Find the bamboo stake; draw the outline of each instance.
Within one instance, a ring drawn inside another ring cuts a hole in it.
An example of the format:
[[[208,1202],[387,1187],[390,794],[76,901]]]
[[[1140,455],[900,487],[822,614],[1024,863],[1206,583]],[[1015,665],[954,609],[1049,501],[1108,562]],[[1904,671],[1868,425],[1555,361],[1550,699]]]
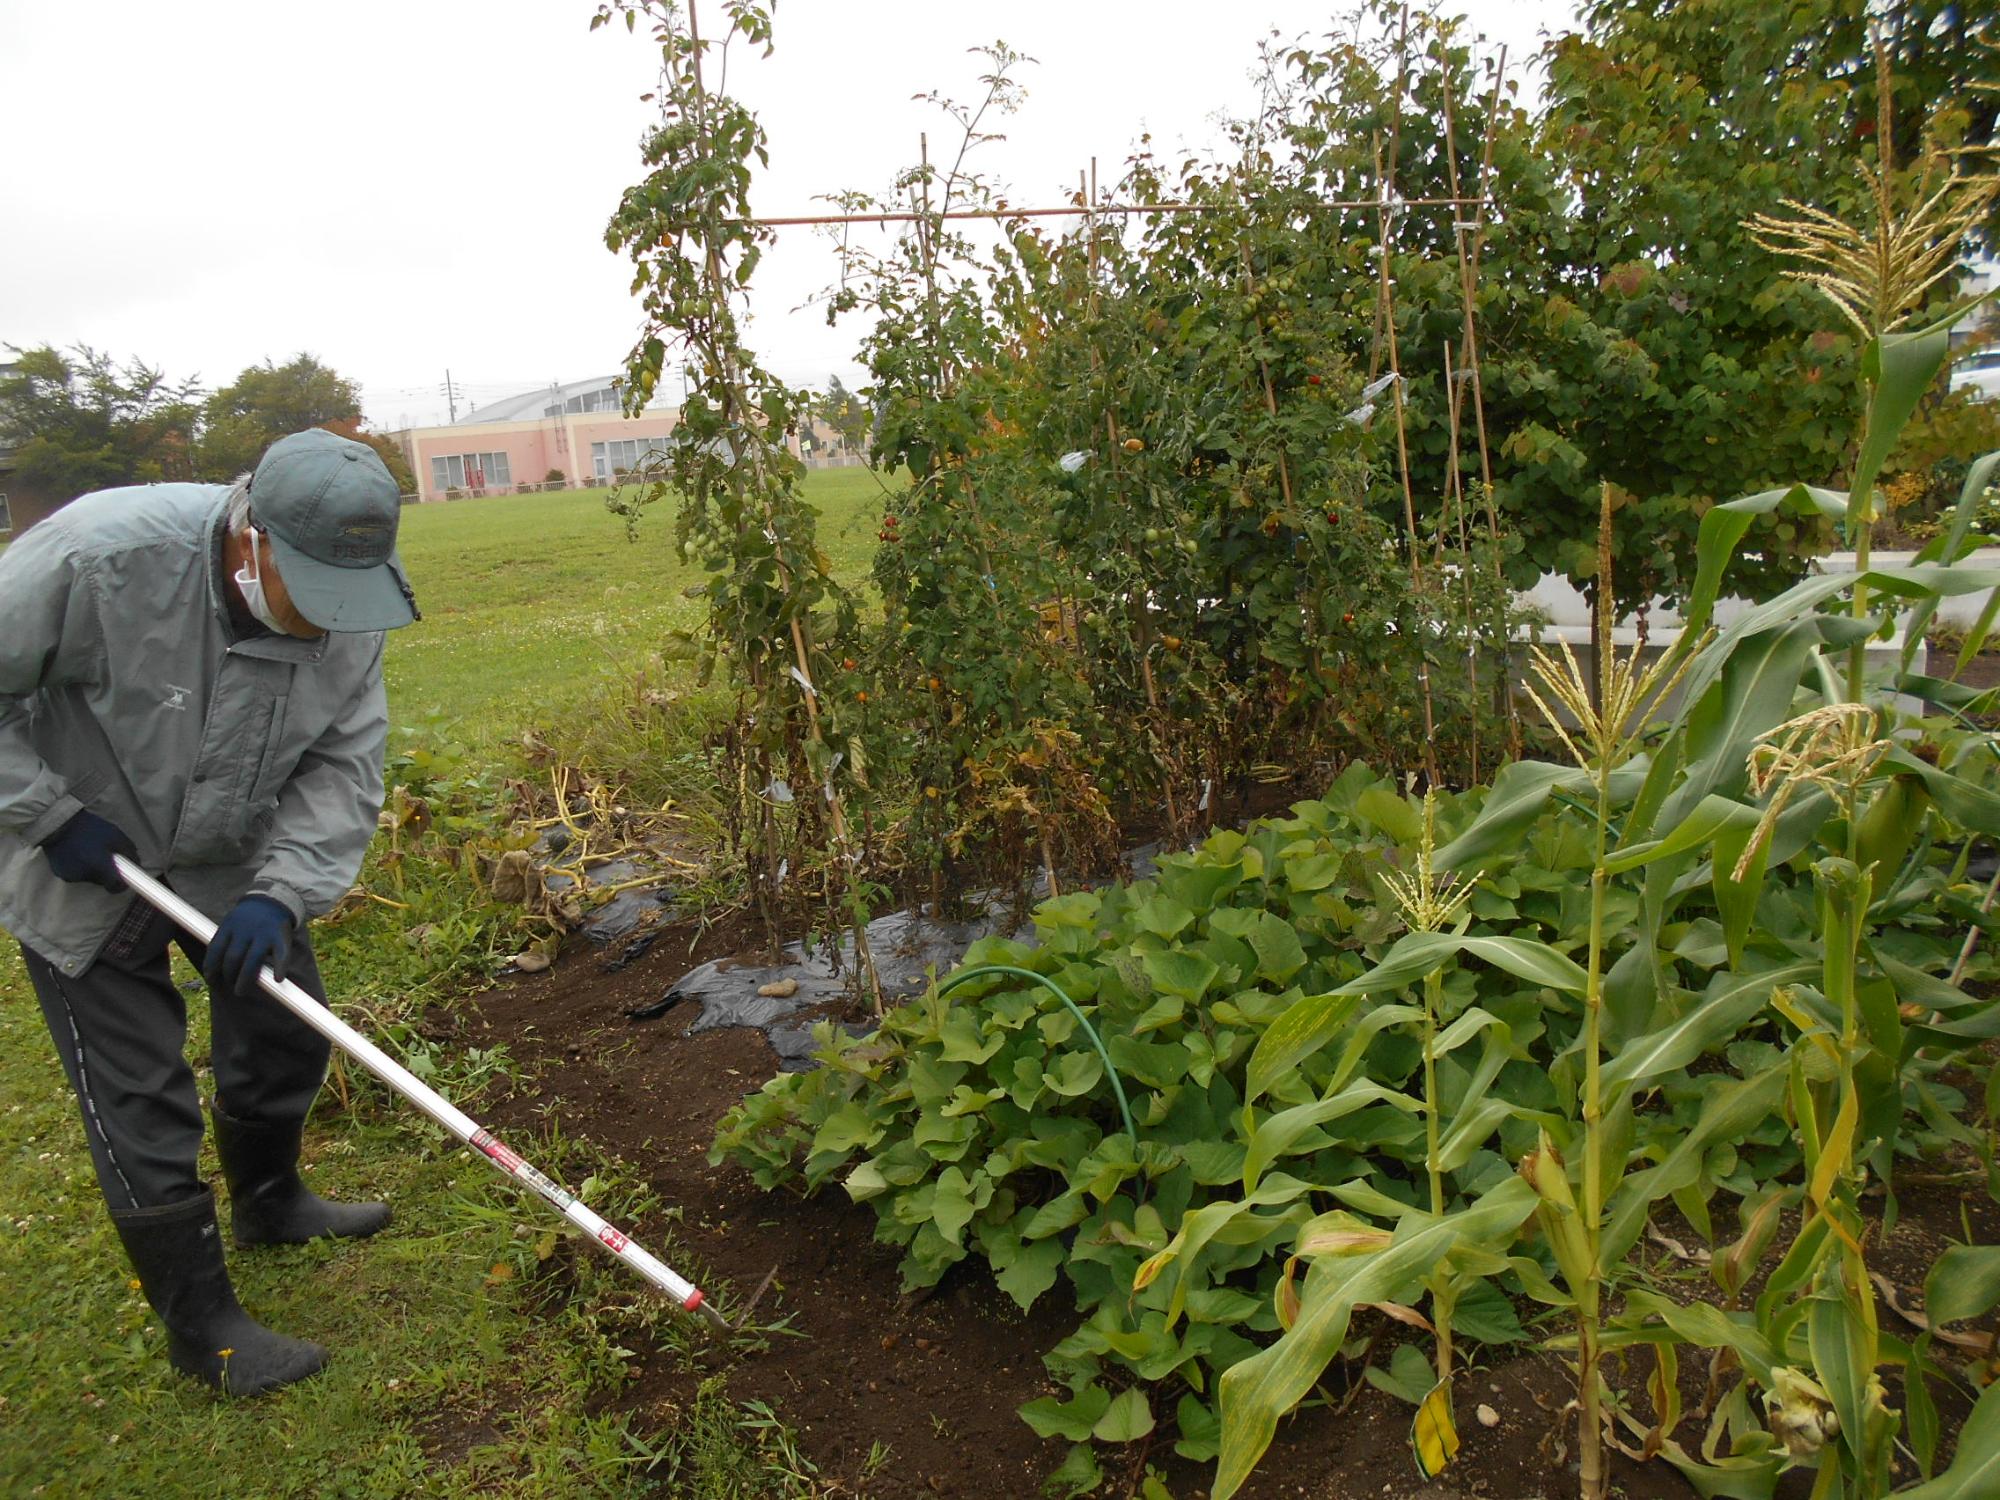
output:
[[[1381,326],[1386,329],[1386,344],[1392,388],[1413,595],[1422,595],[1421,545],[1414,515],[1414,498],[1410,471],[1406,421],[1390,273],[1390,215],[1384,214],[1379,222],[1380,283],[1378,305]],[[1425,736],[1424,763],[1428,782],[1434,786],[1438,781],[1435,752],[1435,718],[1425,645],[1419,636],[1416,641],[1418,656],[1417,668],[1424,710]],[[1375,151],[1377,174],[1385,204],[1393,197],[1393,181],[1384,169],[1379,139]]]
[[[1464,323],[1460,367],[1468,373],[1472,393],[1482,486],[1482,498],[1494,553],[1493,564],[1496,583],[1504,591],[1504,574],[1500,564],[1499,527],[1493,491],[1490,449],[1483,405],[1483,373],[1477,330],[1476,284],[1486,228],[1486,184],[1490,177],[1501,90],[1508,51],[1503,44],[1497,61],[1492,90],[1489,97],[1470,248],[1463,223],[1454,221],[1453,230],[1460,273]],[[1455,144],[1454,81],[1449,71],[1449,50],[1445,53],[1447,73],[1442,96],[1449,183],[1454,197],[1461,193]],[[1519,714],[1510,671],[1499,673],[1500,694],[1507,727],[1510,755],[1518,758],[1522,748]],[[1454,439],[1458,428],[1454,417]]]

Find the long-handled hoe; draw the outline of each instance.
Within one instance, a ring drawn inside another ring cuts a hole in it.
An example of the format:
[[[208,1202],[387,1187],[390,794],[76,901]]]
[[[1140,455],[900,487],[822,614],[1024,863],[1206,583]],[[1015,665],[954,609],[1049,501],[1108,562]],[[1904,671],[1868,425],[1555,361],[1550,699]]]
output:
[[[508,1147],[290,980],[278,978],[267,966],[258,973],[262,990],[348,1054],[460,1141],[480,1152],[506,1175],[532,1189],[580,1229],[670,1297],[683,1311],[702,1314],[716,1329],[728,1332],[730,1325],[694,1286]],[[137,893],[203,943],[212,941],[217,925],[186,901],[123,856],[115,859],[120,874]]]

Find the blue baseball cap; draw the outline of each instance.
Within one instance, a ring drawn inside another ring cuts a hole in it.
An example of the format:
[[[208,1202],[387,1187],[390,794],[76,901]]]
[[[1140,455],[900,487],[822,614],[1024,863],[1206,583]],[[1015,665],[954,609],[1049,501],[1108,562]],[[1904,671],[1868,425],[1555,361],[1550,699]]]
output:
[[[281,438],[267,449],[253,472],[248,491],[252,522],[268,536],[286,589],[298,611],[308,622],[330,632],[370,632],[399,628],[421,617],[394,545],[402,506],[398,487],[374,449],[319,428]]]

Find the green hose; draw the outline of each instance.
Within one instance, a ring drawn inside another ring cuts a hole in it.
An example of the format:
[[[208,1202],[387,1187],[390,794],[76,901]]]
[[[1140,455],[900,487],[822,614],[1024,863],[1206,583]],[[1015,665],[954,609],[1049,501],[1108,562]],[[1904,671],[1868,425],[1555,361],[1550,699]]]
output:
[[[1005,974],[1033,981],[1051,991],[1072,1013],[1084,1029],[1101,1060],[1112,1085],[1128,1137],[1137,1145],[1137,1135],[1121,1080],[1097,1031],[1075,1002],[1057,985],[1045,976],[1014,965],[980,965],[961,971],[939,986],[940,997],[959,985],[972,979],[988,975]]]

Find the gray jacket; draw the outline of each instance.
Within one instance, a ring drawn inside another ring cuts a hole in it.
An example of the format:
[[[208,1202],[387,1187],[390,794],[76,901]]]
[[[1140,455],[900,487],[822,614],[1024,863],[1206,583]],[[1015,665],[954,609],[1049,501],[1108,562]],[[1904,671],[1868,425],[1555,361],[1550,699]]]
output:
[[[261,632],[239,637],[225,603],[221,550],[228,486],[166,484],[104,491],[78,499],[27,531],[0,556],[0,925],[68,974],[92,963],[133,897],[54,878],[38,845],[83,807],[107,818],[133,838],[142,864],[215,918],[247,892],[278,899],[300,921],[328,910],[352,885],[380,811],[387,722],[380,633],[328,635],[312,642]]]

